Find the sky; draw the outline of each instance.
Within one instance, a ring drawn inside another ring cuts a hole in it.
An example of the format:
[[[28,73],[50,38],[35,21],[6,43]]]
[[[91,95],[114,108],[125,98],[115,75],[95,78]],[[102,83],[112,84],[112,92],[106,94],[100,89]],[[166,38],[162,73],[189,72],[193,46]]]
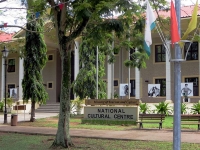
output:
[[[24,9],[1,9],[1,8],[8,7],[13,8],[11,7],[20,8],[26,8],[23,6],[21,6],[20,0],[8,0],[5,2],[0,3],[0,20],[0,24],[8,23],[8,25],[13,25],[24,26],[26,22],[26,10]],[[196,0],[181,0],[181,4],[182,6],[193,5],[196,3]],[[9,33],[16,32],[20,30],[20,28],[15,28],[11,27],[9,28],[0,28],[0,30],[2,30]],[[141,3],[141,0],[132,0],[135,1],[140,1]],[[199,5],[200,4],[200,0],[198,0]],[[172,0],[166,0],[170,2]],[[152,0],[148,0],[150,1]]]
[[[26,22],[26,10],[24,9],[0,9],[0,24],[8,23],[7,24],[9,25],[13,25],[24,26]],[[23,8],[25,7],[21,6],[20,0],[8,0],[5,2],[0,3],[0,8],[6,8],[4,7],[8,8],[7,7],[11,8],[15,7],[13,8]],[[12,27],[8,28],[1,28],[0,30],[2,30],[9,33],[15,32],[21,29],[19,28],[15,28]]]

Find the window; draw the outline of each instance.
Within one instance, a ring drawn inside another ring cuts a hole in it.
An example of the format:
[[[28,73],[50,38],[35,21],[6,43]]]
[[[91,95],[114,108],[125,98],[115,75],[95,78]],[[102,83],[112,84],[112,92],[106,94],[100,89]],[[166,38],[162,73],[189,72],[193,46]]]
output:
[[[155,84],[160,84],[160,96],[166,96],[166,79],[155,79]]]
[[[134,97],[135,95],[135,80],[130,80],[130,81],[131,86],[130,84],[131,88],[130,90],[131,90],[130,96]]]
[[[53,82],[48,82],[47,85],[48,90],[49,89],[53,89]]]
[[[48,61],[52,61],[53,60],[53,56],[54,55],[50,54],[48,56]]]
[[[8,84],[8,94],[7,92],[8,96],[9,98],[10,96],[10,89],[15,88],[15,84]]]
[[[193,84],[193,96],[199,96],[199,92],[198,81],[198,77],[193,77],[189,78],[185,78],[185,82],[192,82]]]
[[[118,86],[118,80],[114,80],[114,86]]]
[[[187,58],[185,59],[190,60],[198,60],[198,42],[193,42],[190,47],[187,54]],[[184,48],[184,52],[186,56],[186,54],[187,50],[190,44],[189,42],[186,42]]]
[[[15,72],[15,59],[8,59],[8,65],[7,72]]]
[[[165,49],[163,45],[155,45],[155,62],[165,62],[166,60],[166,56]]]
[[[131,48],[130,51],[130,60],[133,60],[132,54],[135,53],[135,49],[133,48]]]

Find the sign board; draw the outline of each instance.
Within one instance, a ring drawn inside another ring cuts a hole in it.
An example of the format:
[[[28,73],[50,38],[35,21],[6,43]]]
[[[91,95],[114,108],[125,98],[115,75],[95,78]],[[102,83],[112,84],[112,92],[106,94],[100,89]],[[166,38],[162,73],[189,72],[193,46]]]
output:
[[[130,88],[128,88],[128,83],[124,84],[120,84],[120,94],[118,95],[122,96],[126,96],[130,93],[128,93]],[[129,86],[131,87],[131,83]],[[130,91],[131,93],[131,90]]]
[[[17,106],[13,106],[13,110],[26,110],[26,105],[15,105]]]
[[[151,97],[155,97],[160,96],[160,84],[148,84],[148,96]]]
[[[124,120],[133,121],[137,121],[139,116],[139,110],[138,106],[126,107],[116,107],[112,106],[110,107],[90,106],[85,106],[84,109],[84,117],[85,119],[89,119],[94,120],[94,119],[101,120],[117,120],[126,121]]]
[[[86,107],[88,105],[128,105],[126,106],[133,105],[139,105],[139,99],[99,99],[101,100],[95,99],[87,99],[86,101],[85,99],[85,103]]]
[[[189,96],[193,96],[193,83],[181,83],[181,96],[187,96],[185,97]]]
[[[15,98],[13,99],[17,98],[17,88],[10,88],[10,98]]]

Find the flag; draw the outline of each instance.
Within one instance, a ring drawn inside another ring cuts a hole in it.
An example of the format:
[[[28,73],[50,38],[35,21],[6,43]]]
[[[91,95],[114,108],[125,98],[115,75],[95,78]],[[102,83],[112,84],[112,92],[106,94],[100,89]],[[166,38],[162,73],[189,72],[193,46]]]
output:
[[[197,15],[198,9],[198,0],[197,0],[196,5],[194,7],[193,14],[192,12],[192,17],[189,24],[187,29],[182,38],[180,39],[185,40],[186,40],[188,36],[188,34],[194,30],[197,26],[197,17],[198,13]]]
[[[4,27],[7,27],[7,23],[4,23]]]
[[[40,16],[40,12],[36,12],[35,15],[36,19]]]
[[[171,42],[173,47],[173,44],[179,41],[180,41],[180,37],[178,29],[178,25],[176,13],[174,6],[174,4],[172,0],[171,1],[171,30],[170,28],[171,32]]]
[[[59,6],[60,10],[62,10],[64,5],[64,3],[61,3],[57,6]]]
[[[51,9],[52,8],[47,8],[46,11],[48,15],[50,15]]]
[[[151,52],[150,50],[150,46],[152,43],[151,30],[153,30],[155,28],[156,24],[155,25],[156,18],[152,9],[150,5],[148,0],[147,0],[147,4],[146,15],[145,30],[144,46],[144,48],[145,50],[149,57]]]

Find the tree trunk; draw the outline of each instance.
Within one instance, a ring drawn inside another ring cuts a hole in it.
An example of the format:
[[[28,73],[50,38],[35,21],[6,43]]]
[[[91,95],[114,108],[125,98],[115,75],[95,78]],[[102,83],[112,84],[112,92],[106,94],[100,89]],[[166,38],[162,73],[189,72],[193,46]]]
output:
[[[51,148],[60,147],[68,148],[69,147],[74,146],[74,145],[71,140],[71,138],[69,132],[70,111],[70,98],[71,80],[71,42],[68,42],[67,45],[67,51],[66,49],[66,45],[64,44],[63,44],[61,52],[62,70],[62,77],[61,88],[60,105],[59,120],[58,124],[58,128],[55,140],[52,145]]]
[[[35,102],[36,101],[32,100],[31,105],[31,115],[30,122],[34,122],[35,120]]]

